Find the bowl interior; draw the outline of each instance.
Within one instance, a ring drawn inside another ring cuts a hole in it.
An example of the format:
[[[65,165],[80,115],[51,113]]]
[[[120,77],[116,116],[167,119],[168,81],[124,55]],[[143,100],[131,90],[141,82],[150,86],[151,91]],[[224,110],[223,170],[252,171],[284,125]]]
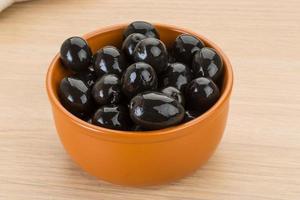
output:
[[[210,41],[204,37],[194,32],[167,25],[154,24],[158,30],[160,34],[161,39],[166,45],[168,49],[172,46],[175,39],[179,34],[186,33],[192,34],[200,39],[204,42],[206,46],[214,48],[219,54],[223,58],[224,72],[224,77],[221,90],[221,96],[216,104],[206,112],[197,118],[189,122],[176,126],[164,129],[151,131],[147,131],[156,134],[163,134],[164,130],[167,132],[175,128],[183,128],[186,126],[191,125],[200,121],[211,114],[217,107],[221,105],[230,94],[232,86],[232,71],[231,66],[229,61],[225,55],[220,48]],[[64,110],[67,114],[71,118],[82,125],[87,127],[101,131],[117,133],[123,133],[126,131],[118,131],[104,128],[93,125],[86,122],[74,116],[70,113],[60,104],[57,91],[60,82],[62,78],[71,73],[63,67],[61,63],[58,55],[57,54],[50,66],[47,76],[47,84],[46,82],[49,97],[52,104],[59,107]],[[84,36],[91,48],[94,53],[99,49],[107,45],[112,45],[120,48],[122,43],[122,34],[126,24],[122,25],[118,25],[98,30],[85,35]],[[138,133],[137,131],[132,133]]]

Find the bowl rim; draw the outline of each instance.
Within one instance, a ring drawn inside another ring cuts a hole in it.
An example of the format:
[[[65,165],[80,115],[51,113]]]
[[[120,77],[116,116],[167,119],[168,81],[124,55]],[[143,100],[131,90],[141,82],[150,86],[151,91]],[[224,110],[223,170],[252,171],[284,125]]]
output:
[[[124,131],[116,130],[105,128],[91,124],[76,117],[63,107],[58,98],[56,98],[54,90],[51,86],[51,78],[53,74],[55,63],[59,61],[59,53],[54,57],[49,66],[46,76],[46,88],[49,99],[53,107],[54,105],[65,114],[70,120],[84,128],[92,131],[91,136],[100,137],[115,139],[129,139],[139,138],[169,136],[169,137],[181,135],[182,131],[181,130],[195,125],[209,118],[213,117],[214,113],[219,109],[220,109],[230,96],[232,90],[233,84],[233,73],[232,66],[229,60],[225,54],[216,44],[200,34],[185,28],[181,28],[173,25],[169,25],[160,23],[151,23],[156,27],[160,28],[169,29],[180,32],[194,35],[216,50],[221,57],[223,61],[223,65],[226,66],[226,70],[225,70],[227,78],[226,84],[222,93],[220,97],[216,103],[207,111],[198,117],[188,122],[171,127],[166,128],[157,130],[145,131]],[[84,35],[82,37],[88,41],[88,40],[98,35],[106,32],[110,32],[116,30],[123,29],[130,23],[126,23],[122,24],[118,24],[109,26],[95,30]],[[96,133],[102,133],[100,134],[94,134]]]

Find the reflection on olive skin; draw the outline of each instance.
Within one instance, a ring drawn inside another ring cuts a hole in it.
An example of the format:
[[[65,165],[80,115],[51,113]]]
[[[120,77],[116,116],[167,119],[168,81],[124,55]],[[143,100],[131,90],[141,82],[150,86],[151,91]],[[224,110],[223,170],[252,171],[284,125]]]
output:
[[[170,86],[164,88],[160,91],[163,93],[173,98],[178,101],[178,102],[184,106],[185,104],[184,96],[182,94],[177,88]]]

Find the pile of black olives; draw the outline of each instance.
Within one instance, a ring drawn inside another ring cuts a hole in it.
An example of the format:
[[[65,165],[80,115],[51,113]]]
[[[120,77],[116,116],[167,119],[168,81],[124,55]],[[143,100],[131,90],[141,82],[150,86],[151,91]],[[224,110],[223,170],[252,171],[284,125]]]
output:
[[[62,105],[74,115],[90,123],[107,128],[121,130],[143,131],[161,129],[189,121],[197,117],[214,105],[220,96],[219,88],[223,78],[223,64],[221,58],[214,49],[205,46],[203,42],[195,36],[187,34],[178,35],[172,47],[167,48],[160,38],[159,32],[152,24],[141,21],[137,21],[130,24],[123,32],[123,43],[120,50],[114,46],[104,46],[93,55],[88,43],[81,37],[72,37],[64,41],[60,50],[60,58],[63,66],[72,71],[71,75],[65,77],[61,80],[58,90],[59,97]]]

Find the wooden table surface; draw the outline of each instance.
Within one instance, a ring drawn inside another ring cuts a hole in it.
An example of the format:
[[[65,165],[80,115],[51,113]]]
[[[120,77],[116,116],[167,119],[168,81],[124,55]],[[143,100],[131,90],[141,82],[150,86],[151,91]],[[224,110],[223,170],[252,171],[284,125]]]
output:
[[[198,1],[134,0],[130,1],[114,0],[38,0],[14,5],[0,14],[0,137],[0,200],[26,199],[59,200],[97,199],[126,200],[170,199],[175,200],[300,200],[300,1],[261,0],[243,1],[238,0],[220,1]],[[117,23],[130,22],[136,20],[167,23],[189,28],[202,34],[214,41],[227,53],[234,67],[235,81],[228,124],[224,137],[216,153],[206,165],[191,176],[167,185],[144,188],[127,188],[110,184],[91,177],[76,166],[65,152],[56,134],[48,100],[45,91],[45,73],[52,58],[58,50],[62,41],[69,36],[80,35],[101,27]]]

